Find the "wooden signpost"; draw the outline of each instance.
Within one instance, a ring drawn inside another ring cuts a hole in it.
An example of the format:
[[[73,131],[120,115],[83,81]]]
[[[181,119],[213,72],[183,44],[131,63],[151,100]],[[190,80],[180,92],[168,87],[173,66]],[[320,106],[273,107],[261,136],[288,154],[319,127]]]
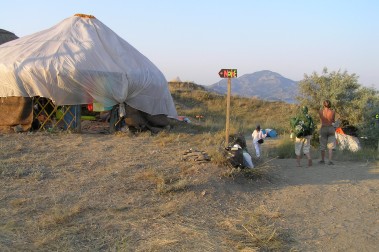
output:
[[[229,143],[229,131],[230,111],[230,106],[231,86],[231,78],[236,78],[237,76],[237,69],[221,69],[219,72],[219,76],[222,78],[228,78],[227,87],[227,100],[226,119],[226,130],[225,147],[227,147]]]

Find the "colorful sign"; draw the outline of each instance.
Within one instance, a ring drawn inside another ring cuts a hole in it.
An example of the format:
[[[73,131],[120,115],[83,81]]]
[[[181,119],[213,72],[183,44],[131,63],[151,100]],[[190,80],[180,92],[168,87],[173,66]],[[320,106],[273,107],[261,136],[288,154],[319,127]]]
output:
[[[221,69],[218,74],[222,78],[236,78],[237,76],[237,69]]]

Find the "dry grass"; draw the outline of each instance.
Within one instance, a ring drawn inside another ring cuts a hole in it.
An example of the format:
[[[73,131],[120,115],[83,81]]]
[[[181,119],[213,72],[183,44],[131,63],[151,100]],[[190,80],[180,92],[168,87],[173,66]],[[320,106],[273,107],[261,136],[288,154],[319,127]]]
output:
[[[0,135],[0,251],[185,251],[252,251],[259,247],[270,248],[268,244],[277,239],[276,234],[281,232],[279,226],[275,226],[275,234],[268,232],[267,237],[254,240],[242,226],[242,224],[252,233],[252,224],[246,219],[247,209],[254,209],[254,200],[257,192],[248,186],[253,177],[245,176],[231,178],[223,175],[229,169],[214,162],[200,163],[181,160],[183,151],[193,148],[208,151],[219,144],[221,136],[213,138],[210,133],[195,135],[180,132],[153,136],[146,134],[135,136],[124,134],[107,135],[56,133],[45,133]],[[269,174],[265,173],[253,179],[265,178]],[[225,225],[233,225],[233,229],[225,228]],[[253,226],[267,225],[267,222]]]
[[[271,211],[262,205],[252,210],[239,210],[240,214],[245,217],[241,220],[232,221],[228,220],[222,223],[233,233],[230,239],[236,239],[239,249],[244,249],[248,248],[254,251],[289,251],[292,249],[287,245],[291,238],[282,229],[278,223],[281,219],[281,214],[277,211]]]
[[[225,104],[225,97],[207,93],[198,86],[186,86],[172,90],[179,114],[188,116],[193,123],[173,122],[174,127],[169,133],[163,132],[153,136],[149,133],[130,134],[118,132],[114,135],[92,134],[44,133],[0,135],[0,251],[281,251],[290,249],[289,233],[282,229],[277,221],[281,216],[276,211],[257,207],[261,188],[272,183],[270,163],[256,161],[258,170],[234,170],[229,168],[222,153],[225,121],[225,109],[220,104]],[[242,132],[250,134],[256,123],[286,132],[287,118],[277,116],[292,110],[292,106],[287,106],[280,103],[270,103],[252,99],[232,99],[231,134]],[[212,162],[198,162],[182,159],[183,152],[190,149],[205,151],[211,158]],[[269,150],[265,149],[263,153],[266,161],[271,159]],[[248,116],[252,111],[257,112],[255,118]],[[201,120],[195,119],[198,114],[205,115]]]
[[[187,85],[171,87],[179,114],[190,117],[192,123],[173,122],[174,127],[171,132],[162,132],[153,136],[149,133],[129,134],[118,132],[113,135],[94,134],[44,133],[0,135],[0,251],[292,251],[291,233],[281,226],[281,214],[276,210],[261,206],[259,199],[263,189],[275,184],[270,159],[292,157],[293,144],[287,139],[265,142],[262,152],[263,161],[255,160],[256,169],[233,169],[228,166],[222,151],[224,144],[225,108],[219,104],[225,104],[225,97],[208,93],[195,85]],[[248,137],[258,122],[265,128],[275,128],[280,134],[288,131],[288,120],[296,107],[280,103],[272,103],[246,98],[232,98],[231,134],[242,132]],[[205,151],[211,158],[211,162],[198,162],[183,159],[183,153],[189,149]],[[205,116],[201,120],[196,119],[197,113]],[[250,116],[254,110],[255,117]]]

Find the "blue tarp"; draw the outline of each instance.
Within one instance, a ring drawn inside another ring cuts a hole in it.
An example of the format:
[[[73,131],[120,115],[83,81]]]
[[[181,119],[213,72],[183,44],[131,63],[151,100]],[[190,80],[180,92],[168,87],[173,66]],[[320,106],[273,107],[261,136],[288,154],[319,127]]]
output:
[[[264,135],[267,131],[267,137],[277,137],[277,135],[278,135],[276,131],[272,129],[264,129],[266,130],[262,130],[262,131]]]

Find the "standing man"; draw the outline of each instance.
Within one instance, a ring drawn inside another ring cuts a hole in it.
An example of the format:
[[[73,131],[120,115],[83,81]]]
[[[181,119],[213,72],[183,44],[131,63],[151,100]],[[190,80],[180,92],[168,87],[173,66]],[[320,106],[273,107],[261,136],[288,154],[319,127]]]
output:
[[[298,116],[292,119],[291,122],[292,131],[294,132],[296,137],[295,140],[295,152],[297,160],[297,166],[301,168],[301,157],[302,159],[301,151],[303,150],[304,155],[306,155],[308,160],[308,167],[312,166],[312,160],[310,152],[310,144],[311,138],[315,129],[314,124],[312,117],[308,114],[308,110],[307,106],[303,106]]]
[[[321,164],[325,164],[325,152],[327,148],[328,150],[328,165],[333,165],[332,159],[333,151],[335,148],[336,143],[334,123],[335,123],[335,113],[331,108],[331,102],[328,100],[324,100],[323,103],[323,109],[319,111],[320,120],[322,125],[320,131],[320,143],[321,157],[321,161],[318,162]]]

